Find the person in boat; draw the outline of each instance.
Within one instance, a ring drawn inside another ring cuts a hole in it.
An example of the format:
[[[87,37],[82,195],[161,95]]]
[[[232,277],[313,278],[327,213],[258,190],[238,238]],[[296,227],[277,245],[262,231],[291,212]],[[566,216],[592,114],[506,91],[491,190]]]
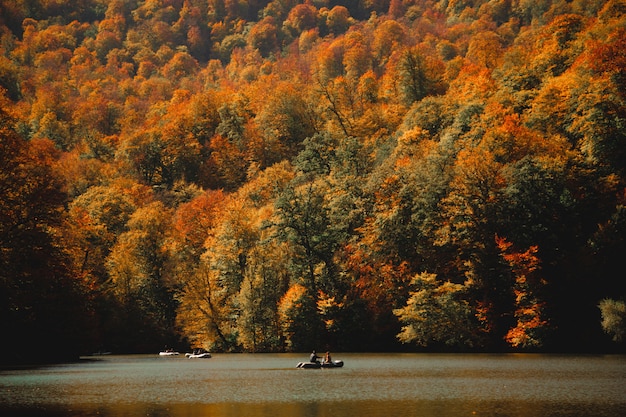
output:
[[[327,351],[324,359],[323,363],[332,363],[332,359],[330,354],[331,353]]]
[[[320,357],[317,356],[315,350],[313,350],[312,354],[310,356],[310,362],[313,363],[318,363]]]

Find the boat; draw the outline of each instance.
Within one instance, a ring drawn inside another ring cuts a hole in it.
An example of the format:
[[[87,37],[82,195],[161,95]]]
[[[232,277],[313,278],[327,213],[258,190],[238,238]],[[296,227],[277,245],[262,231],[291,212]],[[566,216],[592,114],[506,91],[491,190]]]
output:
[[[159,352],[159,355],[162,356],[174,356],[179,355],[179,352],[174,351],[170,350],[166,350],[168,351],[163,351]]]
[[[191,359],[196,358],[211,358],[211,354],[206,349],[202,348],[194,348],[191,353],[186,353],[185,355],[186,357]]]
[[[344,363],[342,360],[334,360],[330,362],[302,362],[298,363],[297,368],[311,369],[332,368],[338,368],[343,367]]]
[[[208,352],[204,352],[202,353],[186,353],[185,355],[186,357],[191,359],[196,358],[211,358],[211,354]]]

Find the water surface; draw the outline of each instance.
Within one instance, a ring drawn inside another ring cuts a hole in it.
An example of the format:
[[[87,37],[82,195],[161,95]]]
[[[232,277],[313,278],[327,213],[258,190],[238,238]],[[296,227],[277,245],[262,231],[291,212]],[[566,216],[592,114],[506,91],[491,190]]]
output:
[[[336,369],[295,369],[297,362],[307,359],[301,355],[285,354],[216,354],[210,359],[188,359],[183,356],[162,358],[157,355],[105,356],[75,363],[37,368],[0,371],[0,416],[148,416],[171,417],[205,416],[218,417],[236,416],[257,417],[363,417],[374,416],[397,417],[420,416],[595,416],[626,417],[626,356],[610,356],[403,354],[335,354],[334,359],[344,359],[345,367]]]

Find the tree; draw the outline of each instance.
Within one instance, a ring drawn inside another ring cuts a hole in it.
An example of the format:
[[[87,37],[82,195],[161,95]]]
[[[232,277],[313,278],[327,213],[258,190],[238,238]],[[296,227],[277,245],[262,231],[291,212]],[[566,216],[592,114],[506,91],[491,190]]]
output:
[[[204,244],[208,236],[210,230],[217,226],[217,222],[221,217],[221,212],[225,198],[225,194],[220,190],[209,190],[194,198],[190,201],[182,204],[178,206],[173,218],[173,232],[176,242],[176,246],[180,248],[177,252],[181,254],[181,251],[188,252],[191,257],[191,262],[197,262],[204,248]]]
[[[374,28],[373,38],[371,47],[375,61],[380,68],[384,68],[384,66],[392,55],[406,40],[406,28],[396,20],[390,19],[381,22]]]
[[[255,211],[251,210],[246,199],[239,195],[233,195],[224,205],[205,243],[206,250],[202,255],[200,265],[195,276],[185,282],[178,318],[188,336],[216,350],[233,351],[241,349],[238,333],[238,322],[241,312],[239,295],[247,276],[248,266],[248,259],[259,239],[259,232],[256,224]],[[202,328],[202,333],[198,335],[192,333]],[[254,272],[249,280],[254,281]]]
[[[254,25],[251,29],[248,35],[248,43],[254,48],[258,50],[263,57],[268,57],[278,49],[279,43],[278,31],[273,17],[266,17],[266,18]]]
[[[336,279],[336,269],[333,259],[333,255],[337,247],[339,235],[336,230],[330,222],[329,211],[325,201],[325,196],[328,190],[321,182],[307,181],[300,185],[294,184],[286,189],[278,198],[275,203],[277,218],[276,227],[280,239],[294,245],[292,258],[290,265],[298,283],[306,289],[306,300],[310,299],[316,306],[321,290],[333,294],[333,284]],[[315,340],[321,337],[317,319],[312,325],[310,337]]]
[[[305,4],[298,4],[290,10],[288,15],[283,24],[285,29],[295,38],[301,33],[313,28],[317,25],[318,14],[317,10],[312,4],[307,3]]]
[[[337,244],[336,235],[333,234],[334,229],[329,221],[329,210],[325,202],[326,188],[322,183],[310,181],[297,186],[287,188],[275,202],[278,219],[277,227],[281,238],[296,245],[293,263],[298,275],[302,277],[303,283],[312,296],[316,299],[318,290],[322,289],[324,275],[333,269],[332,257]]]
[[[234,194],[228,197],[219,191],[210,192],[207,196],[180,207],[177,214],[180,218],[177,224],[188,238],[179,243],[183,253],[191,251],[191,247],[205,248],[198,262],[191,252],[185,262],[189,271],[180,278],[183,285],[180,296],[181,303],[178,312],[178,323],[192,343],[216,350],[230,351],[242,348],[251,351],[277,351],[283,349],[283,339],[279,328],[277,311],[279,300],[287,289],[290,277],[288,269],[290,254],[287,245],[279,243],[274,237],[275,230],[270,226],[273,213],[270,205],[293,176],[288,163],[282,163],[262,171],[251,181]],[[197,218],[204,226],[200,231],[193,226]],[[183,215],[189,223],[184,222]]]
[[[302,285],[298,284],[293,284],[281,299],[279,305],[279,311],[282,334],[285,340],[286,350],[296,352],[310,350],[319,343],[319,330],[320,324],[316,312],[316,302],[308,289]]]
[[[511,243],[501,238],[496,238],[503,257],[510,264],[515,280],[514,289],[516,306],[514,314],[517,322],[515,326],[510,329],[505,337],[506,341],[514,347],[529,348],[541,347],[544,343],[545,335],[549,329],[549,323],[545,316],[545,302],[542,298],[542,288],[547,282],[539,276],[540,267],[537,255],[538,247],[531,247],[523,253],[515,253]]]
[[[535,38],[537,43],[535,47],[539,52],[533,59],[532,66],[542,74],[558,76],[568,69],[576,57],[582,50],[580,46],[576,41],[580,31],[583,29],[585,21],[582,16],[575,14],[562,14],[555,17],[551,22],[540,29],[539,37]]]
[[[175,53],[171,59],[162,67],[162,72],[165,77],[172,80],[179,80],[184,77],[193,76],[198,69],[198,62],[190,55],[186,52],[179,51]]]
[[[440,75],[442,73],[441,68],[442,64],[435,59],[423,53],[415,48],[403,51],[397,64],[397,71],[399,76],[400,88],[404,102],[408,105],[421,100],[428,95],[443,93],[443,84]]]
[[[336,5],[330,10],[328,12],[326,16],[326,26],[331,33],[337,36],[347,31],[350,26],[354,23],[354,19],[350,16],[350,13],[347,8],[341,5]]]
[[[201,346],[208,350],[233,351],[237,349],[236,331],[232,305],[232,290],[221,281],[219,271],[211,267],[210,260],[203,260],[196,271],[185,284],[179,294],[180,305],[177,312],[177,323],[186,337],[193,346]]]
[[[307,138],[312,136],[320,130],[322,122],[321,117],[315,110],[315,106],[309,92],[310,88],[303,82],[283,81],[264,86],[264,92],[255,95],[260,105],[255,114],[255,120],[260,129],[264,141],[267,147],[274,150],[274,156],[276,160],[293,158],[301,150],[302,142]]]
[[[349,82],[354,84],[360,79],[362,75],[369,71],[372,67],[372,58],[371,49],[367,39],[360,34],[350,33],[344,37],[344,45],[343,64],[345,72],[345,76],[349,81]]]
[[[105,260],[119,235],[127,230],[127,223],[136,207],[129,197],[123,191],[116,187],[94,186],[78,197],[74,199],[70,207],[69,218],[72,229],[72,236],[75,240],[77,255],[76,263],[80,266],[81,271],[89,273],[98,284],[102,284],[107,278],[105,266]]]
[[[171,344],[178,341],[174,326],[177,303],[174,297],[175,287],[168,266],[170,257],[166,243],[169,233],[171,214],[161,203],[155,202],[138,209],[133,213],[128,222],[128,230],[119,236],[106,261],[113,292],[123,305],[122,318],[125,323],[122,330],[135,335],[119,343],[127,343],[123,349],[139,350],[158,349],[165,344]]]
[[[624,128],[626,121],[626,96],[621,90],[621,86],[626,78],[618,72],[608,70],[600,77],[590,80],[584,86],[577,98],[575,114],[579,115],[572,122],[571,130],[580,140],[581,151],[590,160],[599,165],[607,165],[610,170],[624,175],[626,171],[626,154],[624,150],[626,142],[626,136]]]
[[[467,53],[467,58],[478,65],[491,69],[497,68],[501,60],[502,48],[500,37],[496,33],[487,31],[482,33],[476,34],[472,39],[469,45]]]
[[[499,229],[498,210],[500,206],[501,190],[504,184],[502,177],[502,165],[495,160],[493,153],[483,149],[467,150],[459,151],[455,167],[455,175],[450,184],[450,191],[442,201],[444,222],[436,233],[439,238],[437,244],[454,252],[453,261],[455,271],[465,277],[470,295],[484,330],[489,335],[490,341],[497,345],[503,342],[504,336],[511,326],[511,318],[509,314],[513,308],[513,297],[509,273],[499,255],[495,240]]]
[[[180,204],[174,212],[171,239],[168,243],[172,257],[172,273],[177,287],[181,289],[180,304],[177,309],[177,323],[181,324],[181,319],[183,315],[182,310],[189,301],[186,297],[191,280],[204,279],[202,267],[202,255],[205,251],[205,242],[221,217],[225,195],[221,190],[213,191],[209,190],[185,203]],[[194,332],[184,328],[181,332],[193,339]]]
[[[121,48],[124,40],[124,32],[126,29],[126,23],[124,17],[119,14],[116,14],[102,20],[98,26],[98,33],[94,40],[95,51],[99,60],[105,63],[108,52],[116,48]]]
[[[17,65],[2,54],[0,56],[0,89],[4,89],[9,99],[16,101],[20,99],[19,76],[19,69]]]
[[[74,267],[61,239],[65,198],[61,184],[53,169],[53,163],[58,156],[51,141],[41,140],[27,142],[17,135],[13,127],[16,122],[7,111],[9,107],[4,95],[0,94],[0,193],[3,197],[0,201],[0,329],[4,337],[0,352],[2,362],[15,362],[52,361],[76,359],[91,343],[87,324],[92,314],[87,305],[87,288],[81,280],[82,274]],[[41,340],[55,340],[42,352]]]
[[[416,289],[411,292],[406,306],[393,311],[405,325],[397,338],[404,343],[413,342],[421,346],[428,346],[436,344],[458,348],[472,347],[476,339],[475,333],[477,328],[473,315],[472,309],[462,295],[466,289],[462,284],[456,284],[438,281],[435,274],[424,273],[414,276],[410,284]]]
[[[379,350],[385,350],[394,347],[398,341],[397,336],[401,329],[400,323],[393,310],[404,306],[409,295],[409,286],[411,278],[411,272],[406,262],[396,263],[379,255],[375,243],[371,245],[371,239],[377,238],[364,233],[363,240],[353,244],[346,244],[341,254],[342,263],[346,276],[350,278],[349,288],[346,292],[345,303],[349,315],[339,337],[344,343],[339,345],[349,347],[354,350],[359,350],[366,346],[370,349]]]
[[[264,243],[260,242],[249,252],[247,257],[245,277],[238,296],[241,313],[237,321],[239,340],[246,351],[257,352],[280,351],[284,349],[283,342],[283,336],[280,326],[278,310],[279,302],[287,290],[289,285],[290,276],[285,266],[288,262],[288,251],[286,247],[274,241]]]
[[[174,117],[179,114],[176,108],[176,97],[174,97],[170,106],[172,120],[168,118],[161,118],[154,114],[151,119],[154,124],[127,138],[119,147],[116,157],[129,164],[131,168],[135,170],[139,178],[148,185],[160,185],[171,188],[176,181],[192,176],[199,164],[200,145],[183,123]]]
[[[606,298],[601,301],[598,306],[601,311],[602,317],[602,327],[606,334],[611,335],[614,342],[622,342],[626,333],[626,303],[622,300],[615,300]]]

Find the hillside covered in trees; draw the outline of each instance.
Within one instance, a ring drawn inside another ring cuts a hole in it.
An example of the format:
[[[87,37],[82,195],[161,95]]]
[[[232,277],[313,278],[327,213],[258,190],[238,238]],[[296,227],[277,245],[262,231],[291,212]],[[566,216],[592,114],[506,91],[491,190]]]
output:
[[[505,0],[224,0],[0,0],[0,328],[2,361],[23,361],[44,350],[51,360],[97,351],[154,352],[166,345],[224,351],[275,352],[320,349],[356,351],[409,349],[491,351],[608,351],[624,348],[626,279],[626,0]]]

